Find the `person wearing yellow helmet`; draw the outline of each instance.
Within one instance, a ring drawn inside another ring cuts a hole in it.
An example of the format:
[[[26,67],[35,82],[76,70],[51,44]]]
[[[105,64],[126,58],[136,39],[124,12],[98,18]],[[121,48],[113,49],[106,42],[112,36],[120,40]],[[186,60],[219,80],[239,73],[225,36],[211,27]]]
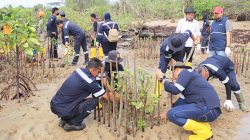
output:
[[[40,36],[43,32],[42,30],[43,20],[44,15],[45,17],[45,12],[43,11],[39,11],[38,14],[39,22],[38,20],[38,24],[37,28],[38,26],[37,32]]]

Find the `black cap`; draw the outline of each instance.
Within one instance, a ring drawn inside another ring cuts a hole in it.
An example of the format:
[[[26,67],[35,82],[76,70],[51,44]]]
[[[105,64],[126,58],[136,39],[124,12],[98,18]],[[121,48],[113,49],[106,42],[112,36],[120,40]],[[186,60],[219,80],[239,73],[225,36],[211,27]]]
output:
[[[185,43],[187,39],[186,39],[187,37],[180,33],[175,33],[171,34],[168,38],[168,40],[167,44],[169,48],[173,51],[180,51],[184,49],[185,47]]]
[[[194,9],[192,8],[194,7],[187,7],[184,12],[187,13],[196,13]]]
[[[119,63],[123,61],[124,60],[120,57],[120,53],[118,51],[114,50],[113,50],[109,52],[108,56],[109,57],[104,60],[107,62],[116,62],[117,61]]]

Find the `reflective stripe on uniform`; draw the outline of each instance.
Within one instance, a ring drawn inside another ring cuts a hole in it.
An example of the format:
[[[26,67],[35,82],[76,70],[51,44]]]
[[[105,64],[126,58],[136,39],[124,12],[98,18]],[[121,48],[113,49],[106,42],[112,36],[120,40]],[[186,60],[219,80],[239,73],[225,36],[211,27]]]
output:
[[[89,84],[93,82],[93,80],[92,80],[79,68],[77,69],[76,70],[76,71],[83,79],[84,80],[88,82]]]
[[[215,33],[216,35],[216,33],[221,34],[227,34],[223,32],[212,32],[211,34]]]
[[[215,66],[211,64],[202,64],[208,67],[217,72],[218,71],[218,67]]]
[[[63,28],[67,28],[70,21],[68,21],[65,23],[65,27]]]
[[[115,24],[115,22],[110,22],[112,21],[104,23],[103,22],[103,26],[108,26],[106,25],[113,23],[111,24]]]
[[[173,84],[181,91],[183,91],[185,88],[181,85],[177,83]]]
[[[106,91],[102,88],[101,90],[93,94],[94,97],[98,97],[104,94],[105,92]]]
[[[228,83],[229,79],[228,75],[225,79],[226,80],[221,81],[223,84]]]

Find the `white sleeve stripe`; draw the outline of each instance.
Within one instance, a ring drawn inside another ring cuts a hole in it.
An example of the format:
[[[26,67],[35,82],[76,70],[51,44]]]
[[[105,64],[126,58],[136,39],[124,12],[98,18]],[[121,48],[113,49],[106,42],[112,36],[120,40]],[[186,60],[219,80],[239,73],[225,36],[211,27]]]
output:
[[[69,38],[69,36],[65,36],[64,38]]]
[[[101,90],[93,94],[94,97],[98,97],[104,94],[105,92],[106,91],[102,88]]]
[[[182,94],[181,93],[179,97],[182,99],[185,99],[184,95]]]
[[[218,67],[215,66],[211,64],[202,64],[206,66],[207,66],[217,72],[218,71]]]
[[[228,83],[229,79],[228,76],[224,79],[226,80],[221,81],[223,84]]]
[[[98,33],[98,35],[104,35],[102,33]]]
[[[69,21],[67,21],[64,28],[67,28],[69,23]]]
[[[181,91],[183,91],[185,88],[181,85],[177,83],[173,84]]]
[[[82,71],[79,67],[77,70],[76,68],[76,71],[83,79],[89,83],[89,84],[93,82],[87,75],[83,72]]]

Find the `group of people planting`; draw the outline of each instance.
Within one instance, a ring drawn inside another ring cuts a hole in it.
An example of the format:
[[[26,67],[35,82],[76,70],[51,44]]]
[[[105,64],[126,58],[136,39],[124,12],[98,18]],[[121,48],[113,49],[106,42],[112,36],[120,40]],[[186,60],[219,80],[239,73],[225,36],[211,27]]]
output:
[[[176,33],[172,34],[161,42],[160,53],[160,58],[158,68],[156,75],[158,80],[163,86],[165,90],[168,94],[179,95],[179,97],[172,105],[170,110],[165,114],[169,120],[188,131],[194,132],[189,136],[189,140],[205,140],[211,138],[213,135],[211,127],[208,123],[217,119],[222,112],[220,106],[220,100],[216,91],[212,85],[208,82],[211,77],[218,78],[224,84],[226,93],[226,100],[223,106],[228,111],[234,111],[234,106],[231,99],[231,91],[233,91],[238,103],[240,110],[248,112],[248,109],[246,105],[238,83],[236,79],[233,62],[229,59],[230,49],[230,33],[232,30],[229,20],[223,16],[223,10],[220,6],[214,8],[214,20],[210,25],[207,14],[204,14],[204,21],[202,30],[200,31],[198,22],[194,20],[195,10],[191,7],[185,8],[186,17],[180,20],[177,26]],[[67,20],[58,20],[55,22],[58,27],[62,29],[63,39],[66,46],[68,46],[68,40],[69,36],[74,36],[75,43],[74,47],[76,54],[71,64],[76,64],[79,56],[80,46],[84,49],[86,68],[78,68],[67,78],[51,101],[51,109],[60,119],[59,126],[68,131],[75,131],[84,129],[86,125],[83,121],[98,104],[98,98],[103,98],[107,100],[112,99],[113,95],[105,91],[109,88],[110,76],[109,71],[123,71],[122,60],[119,53],[116,49],[118,38],[117,33],[118,25],[112,21],[109,13],[104,13],[104,21],[97,31],[97,22],[95,13],[91,15],[94,29],[91,37],[92,45],[102,46],[104,53],[107,57],[104,62],[97,58],[88,59],[87,53],[85,32],[72,22]],[[192,69],[192,59],[195,48],[201,48],[201,51],[205,53],[208,48],[209,51],[208,58]],[[168,69],[172,69],[174,83],[166,78],[165,74]],[[51,16],[50,21],[54,20],[54,16],[58,14],[57,10],[51,10],[56,14]],[[58,32],[51,32],[51,39]],[[100,75],[104,73],[107,75]],[[103,73],[103,67],[105,68]]]

